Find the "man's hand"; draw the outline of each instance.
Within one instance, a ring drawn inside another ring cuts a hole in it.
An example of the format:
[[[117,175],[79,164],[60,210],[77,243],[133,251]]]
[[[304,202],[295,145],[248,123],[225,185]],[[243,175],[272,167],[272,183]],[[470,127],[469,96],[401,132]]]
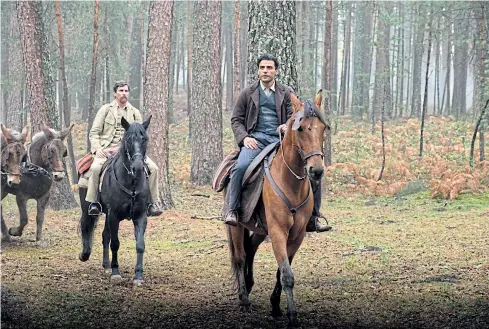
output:
[[[279,126],[280,131],[283,133],[285,133],[286,129],[287,129],[287,125],[285,124],[283,124]]]
[[[252,149],[254,150],[258,148],[258,144],[257,140],[251,137],[245,137],[243,141],[244,146],[247,148]]]

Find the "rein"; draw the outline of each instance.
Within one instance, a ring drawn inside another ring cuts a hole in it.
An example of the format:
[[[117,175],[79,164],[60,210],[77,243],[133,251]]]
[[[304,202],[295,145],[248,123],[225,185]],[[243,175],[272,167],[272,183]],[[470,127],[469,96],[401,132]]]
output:
[[[132,177],[132,183],[133,191],[124,186],[117,178],[115,173],[114,164],[116,159],[113,160],[110,165],[111,172],[114,179],[117,183],[121,189],[123,191],[131,197],[130,212],[129,216],[132,220],[134,216],[134,211],[135,207],[134,206],[136,199],[137,195],[143,190],[141,189],[136,189],[135,183],[136,179],[134,171],[131,165],[131,170],[128,169],[124,162],[124,159],[121,159],[123,166],[126,170],[128,174]],[[131,157],[128,150],[125,154],[130,162],[138,155],[142,157],[144,156],[140,153],[136,153]],[[144,169],[146,176],[147,174],[146,169]]]
[[[30,142],[27,147],[27,159],[26,163],[28,163],[29,169],[26,164],[25,166],[24,164],[24,168],[28,169],[30,171],[38,171],[45,175],[50,176],[51,176],[51,173],[49,171],[42,167],[33,163],[31,160],[31,158],[30,149],[32,144]],[[49,166],[50,168],[50,163]]]
[[[297,211],[307,203],[310,197],[311,192],[312,188],[311,183],[308,179],[309,186],[308,193],[304,201],[296,207],[294,207],[282,191],[278,186],[273,179],[269,169],[271,161],[268,156],[265,159],[264,164],[265,174],[273,189],[286,205],[293,216],[297,213]],[[307,159],[316,155],[324,156],[324,152],[316,150],[309,152],[305,154],[302,148],[298,145],[292,144],[294,146],[298,149],[298,152],[303,162],[304,168],[304,175],[302,176],[297,175],[290,167],[287,163],[284,154],[284,149],[282,141],[282,133],[279,127],[278,130],[283,161],[287,168],[294,176],[298,180],[304,180],[307,176],[307,167],[306,169]],[[314,111],[308,117],[318,117]],[[309,123],[308,129],[311,130],[311,126]],[[297,128],[293,128],[293,130],[297,130]]]

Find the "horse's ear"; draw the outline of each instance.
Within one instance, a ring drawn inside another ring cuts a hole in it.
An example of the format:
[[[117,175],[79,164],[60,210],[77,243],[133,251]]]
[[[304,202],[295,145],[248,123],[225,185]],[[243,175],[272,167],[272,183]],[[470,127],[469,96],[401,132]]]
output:
[[[290,94],[291,100],[293,107],[294,111],[296,111],[300,108],[302,104],[298,98],[295,93],[291,92]]]
[[[71,125],[60,133],[60,139],[63,140],[68,136],[71,131],[72,127],[73,129],[74,124],[71,124]]]
[[[128,130],[130,125],[124,117],[122,117],[121,122],[122,126],[126,131]]]
[[[304,111],[299,111],[294,114],[294,122],[292,128],[293,131],[298,130],[301,124],[301,122],[304,116]]]
[[[314,102],[317,108],[317,109],[321,109],[322,99],[322,89],[321,89],[317,92]]]
[[[151,114],[145,122],[143,122],[143,126],[145,129],[146,130],[147,130],[151,120],[152,116]]]
[[[14,138],[4,124],[2,122],[1,126],[2,134],[4,138],[7,143],[7,144],[15,140],[14,139]]]
[[[50,128],[46,126],[43,126],[42,129],[46,138],[49,140],[50,140],[54,138],[54,136]]]
[[[24,143],[30,141],[31,137],[31,130],[29,125],[27,125],[22,129],[21,136]]]

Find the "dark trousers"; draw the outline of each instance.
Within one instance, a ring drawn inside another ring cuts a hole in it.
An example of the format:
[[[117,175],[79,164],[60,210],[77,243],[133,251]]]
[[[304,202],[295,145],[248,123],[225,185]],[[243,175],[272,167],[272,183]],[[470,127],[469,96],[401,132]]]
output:
[[[228,209],[235,211],[238,209],[239,205],[243,177],[246,170],[256,156],[268,145],[279,140],[278,136],[269,135],[259,132],[255,132],[252,136],[258,141],[258,148],[254,150],[242,146],[236,164],[231,171],[230,177],[230,181],[228,185],[227,193]]]

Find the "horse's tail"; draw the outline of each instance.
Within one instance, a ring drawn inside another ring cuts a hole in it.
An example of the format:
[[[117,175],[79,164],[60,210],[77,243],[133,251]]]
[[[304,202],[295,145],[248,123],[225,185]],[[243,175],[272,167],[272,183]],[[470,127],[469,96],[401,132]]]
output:
[[[239,268],[236,260],[235,253],[235,248],[232,233],[231,231],[232,227],[228,225],[226,225],[227,226],[228,240],[228,244],[230,252],[231,268],[232,274],[233,286],[232,287],[235,292],[237,292],[239,288],[238,275],[239,277]]]

